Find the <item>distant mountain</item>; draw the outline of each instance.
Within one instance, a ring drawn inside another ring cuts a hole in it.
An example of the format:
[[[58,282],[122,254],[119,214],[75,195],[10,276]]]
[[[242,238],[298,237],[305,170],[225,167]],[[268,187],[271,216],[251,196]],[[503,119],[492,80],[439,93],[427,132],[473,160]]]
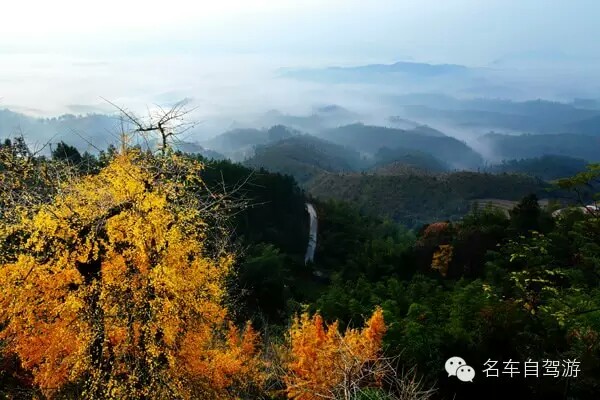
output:
[[[477,168],[483,161],[480,155],[464,143],[454,138],[446,136],[432,136],[412,131],[360,124],[353,124],[320,132],[318,136],[335,143],[351,147],[358,151],[374,155],[382,148],[394,149],[399,148],[415,150],[430,154],[454,168]]]
[[[594,110],[599,110],[600,112],[600,102],[598,99],[582,98],[575,98],[572,102],[568,103],[577,108],[578,108]]]
[[[359,121],[361,117],[357,114],[343,107],[336,105],[326,105],[324,106],[315,107],[311,113],[307,115],[298,115],[286,114],[276,110],[271,110],[258,118],[254,123],[262,126],[283,125],[311,133],[324,129],[331,128],[352,123]]]
[[[205,142],[209,146],[214,149],[234,149],[251,145],[262,144],[268,142],[268,136],[266,131],[257,129],[240,128],[239,129],[235,129],[223,133]]]
[[[58,117],[48,118],[37,118],[4,109],[0,111],[0,137],[8,137],[23,134],[28,142],[32,143],[32,147],[40,146],[48,142],[57,143],[62,140],[80,149],[95,152],[94,146],[104,148],[109,144],[115,142],[122,127],[119,119],[109,115],[99,114],[78,115],[66,114]]]
[[[501,129],[525,133],[569,133],[600,134],[600,117],[596,111],[576,109],[576,108],[565,109],[561,106],[556,108],[548,107],[547,111],[539,113],[534,109],[523,109],[519,112],[504,112],[472,109],[468,110],[441,110],[419,105],[404,106],[403,111],[407,117],[421,120],[467,127],[477,127],[489,129]],[[590,117],[589,119],[580,119]]]
[[[193,142],[188,142],[182,141],[184,142],[179,142],[174,146],[178,150],[187,153],[195,154],[199,154],[206,159],[211,160],[224,160],[226,157],[222,154],[213,150],[209,150],[198,144]]]
[[[478,139],[479,143],[491,150],[495,158],[499,160],[507,160],[540,157],[546,155],[554,155],[565,156],[583,159],[590,162],[595,162],[600,161],[600,136],[592,136],[576,134],[510,135],[491,133],[483,136]]]
[[[429,136],[434,136],[443,137],[447,135],[440,131],[425,124],[422,124],[418,122],[396,116],[392,116],[387,119],[392,128],[400,129]]]
[[[578,133],[586,135],[600,136],[600,115],[598,115],[593,117],[570,123],[564,125],[565,132],[570,133]]]
[[[524,133],[577,133],[590,134],[593,130],[597,135],[600,119],[600,112],[596,109],[587,109],[572,104],[541,100],[537,100],[517,102],[509,100],[497,99],[457,99],[446,95],[430,94],[416,94],[410,95],[394,96],[388,100],[403,111],[397,118],[413,119],[430,123],[440,123],[463,127],[470,127],[512,131]]]
[[[294,176],[299,183],[303,183],[322,172],[356,171],[361,168],[363,163],[358,152],[315,137],[310,135],[298,135],[273,143],[257,147],[254,156],[244,162],[245,165],[254,168],[264,168],[269,171],[281,173]]]
[[[313,114],[324,116],[343,118],[356,118],[357,114],[343,107],[336,104],[326,104],[328,105],[316,106],[313,109]]]
[[[490,64],[496,67],[500,67],[504,68],[511,67],[516,67],[520,68],[527,67],[541,67],[549,65],[556,65],[563,63],[575,61],[572,57],[560,51],[552,50],[537,50],[533,51],[525,51],[509,53],[492,61]]]
[[[466,76],[470,72],[469,68],[461,65],[449,64],[434,64],[411,62],[398,62],[391,64],[374,64],[361,66],[347,67],[332,67],[321,69],[291,69],[283,70],[281,75],[285,77],[290,78],[330,83],[384,83],[388,82],[395,77],[400,78],[410,78],[421,79],[452,76]]]
[[[253,155],[255,147],[261,145],[274,142],[300,134],[300,132],[281,125],[277,125],[267,129],[235,129],[221,134],[209,140],[202,142],[201,145],[206,148],[223,154],[232,159],[237,161],[241,161]]]
[[[487,171],[495,173],[520,173],[525,174],[545,180],[555,180],[561,178],[570,177],[585,170],[588,163],[584,159],[555,155],[545,155],[540,157],[505,161],[499,164],[486,168]]]
[[[399,95],[389,96],[388,101],[398,106],[415,105],[422,105],[437,109],[450,110],[471,110],[495,112],[510,114],[524,115],[565,119],[571,119],[575,120],[599,114],[595,107],[584,108],[581,102],[575,103],[565,103],[541,99],[521,101],[516,101],[508,99],[496,98],[458,98],[439,93],[414,93]],[[589,101],[587,104],[593,104]]]
[[[409,129],[413,129],[421,125],[421,124],[415,121],[397,116],[391,116],[388,118],[388,122],[395,128],[408,130]]]
[[[427,125],[419,125],[415,127],[407,130],[410,133],[415,133],[424,135],[428,136],[443,137],[448,137],[444,133]]]

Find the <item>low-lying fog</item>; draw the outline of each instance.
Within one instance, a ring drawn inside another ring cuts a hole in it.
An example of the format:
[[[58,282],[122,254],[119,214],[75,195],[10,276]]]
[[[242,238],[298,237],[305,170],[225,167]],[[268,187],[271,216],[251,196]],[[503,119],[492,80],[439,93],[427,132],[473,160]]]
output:
[[[286,115],[309,116],[319,107],[335,104],[356,114],[355,119],[368,124],[390,125],[389,116],[412,117],[404,111],[404,105],[424,105],[436,109],[436,100],[422,96],[411,97],[406,94],[423,93],[443,94],[462,99],[478,98],[523,100],[540,99],[569,102],[576,98],[593,98],[600,88],[598,72],[582,66],[567,73],[564,68],[549,69],[521,69],[489,66],[468,68],[459,72],[444,72],[431,76],[424,76],[417,71],[375,71],[348,66],[345,70],[326,69],[324,61],[272,58],[255,55],[217,56],[186,56],[182,55],[102,58],[86,58],[41,54],[14,54],[0,54],[0,107],[35,117],[52,117],[68,114],[82,115],[94,113],[114,114],[116,110],[106,100],[142,114],[153,105],[165,106],[186,99],[195,112],[189,117],[201,123],[189,140],[201,140],[218,134],[231,127],[263,127],[265,113],[276,111]],[[461,128],[421,111],[417,123],[427,123],[446,133],[468,141],[474,133],[485,133],[495,127]],[[13,128],[2,124],[3,130]],[[450,106],[443,104],[438,107],[444,109]],[[340,120],[344,124],[352,121]]]
[[[168,106],[185,99],[194,112],[187,117],[199,123],[183,140],[200,143],[231,128],[261,128],[284,121],[305,132],[356,122],[401,128],[407,124],[425,124],[463,140],[489,158],[494,155],[476,138],[491,131],[511,134],[534,133],[559,133],[595,114],[582,112],[533,110],[531,115],[502,102],[483,102],[471,99],[544,100],[559,101],[597,112],[596,98],[600,88],[600,52],[589,43],[596,29],[597,2],[556,1],[548,8],[545,1],[515,2],[492,0],[485,2],[409,2],[386,0],[369,3],[355,0],[323,2],[240,1],[229,0],[191,5],[181,0],[174,0],[168,10],[153,1],[141,8],[133,3],[109,0],[94,10],[79,6],[77,2],[58,0],[39,9],[26,1],[7,4],[2,13],[8,16],[0,27],[0,111],[0,137],[23,132],[31,142],[63,140],[80,145],[90,142],[102,147],[113,140],[120,123],[64,120],[54,123],[27,118],[97,114],[116,115],[111,102],[142,115],[156,106]],[[552,117],[544,124],[545,114]]]

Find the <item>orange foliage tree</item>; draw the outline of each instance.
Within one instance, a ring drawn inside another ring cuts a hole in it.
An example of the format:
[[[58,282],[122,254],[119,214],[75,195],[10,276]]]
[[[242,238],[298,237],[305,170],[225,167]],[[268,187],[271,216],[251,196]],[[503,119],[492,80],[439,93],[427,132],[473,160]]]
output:
[[[382,377],[378,365],[382,360],[382,341],[386,329],[382,310],[378,307],[362,329],[347,329],[343,335],[339,330],[337,321],[327,327],[318,313],[312,317],[305,313],[295,319],[289,331],[289,352],[287,356],[285,382],[288,397],[301,400],[325,399],[346,399],[355,398],[357,391],[366,387],[376,387],[380,385]]]
[[[449,229],[450,224],[447,222],[435,222],[428,225],[427,226],[424,230],[423,235],[425,237],[436,236],[441,234],[445,232]]]
[[[124,150],[97,174],[79,177],[57,184],[48,200],[33,204],[22,203],[4,211],[12,217],[0,223],[0,240],[12,243],[9,254],[4,246],[0,264],[0,339],[4,342],[4,351],[17,356],[24,368],[32,374],[36,386],[45,397],[116,398],[232,398],[262,381],[257,356],[257,336],[249,325],[240,332],[230,323],[224,306],[225,280],[232,264],[232,255],[222,248],[207,249],[209,227],[203,214],[217,210],[218,204],[206,205],[197,194],[203,187],[199,175],[201,164],[170,154],[159,158],[131,150]]]

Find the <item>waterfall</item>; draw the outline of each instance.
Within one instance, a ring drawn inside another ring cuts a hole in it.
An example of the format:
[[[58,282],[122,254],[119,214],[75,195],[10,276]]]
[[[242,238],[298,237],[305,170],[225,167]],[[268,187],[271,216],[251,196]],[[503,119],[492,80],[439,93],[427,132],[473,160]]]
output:
[[[305,258],[305,264],[309,262],[313,262],[317,243],[317,228],[318,222],[316,210],[312,204],[306,202],[305,207],[309,215],[310,220],[309,231],[308,243]]]

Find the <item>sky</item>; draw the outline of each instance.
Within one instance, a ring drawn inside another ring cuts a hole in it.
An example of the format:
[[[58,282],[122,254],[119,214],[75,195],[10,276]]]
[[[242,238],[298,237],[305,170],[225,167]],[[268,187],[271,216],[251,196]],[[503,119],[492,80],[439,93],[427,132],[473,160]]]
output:
[[[0,28],[0,49],[4,52],[55,52],[65,54],[122,54],[141,53],[168,54],[195,51],[199,53],[253,53],[299,58],[315,55],[319,60],[327,58],[360,62],[364,59],[385,59],[412,58],[424,61],[484,64],[506,55],[530,52],[578,57],[600,57],[600,47],[592,45],[599,32],[600,2],[593,0],[373,0],[330,0],[326,1],[250,0],[191,1],[185,0],[156,1],[108,0],[92,2],[65,0],[41,1],[21,0],[3,4]]]
[[[285,101],[287,87],[272,87],[265,95],[268,73],[281,67],[347,65],[409,61],[464,64],[469,66],[542,65],[582,65],[600,60],[600,48],[593,43],[600,33],[600,2],[593,0],[320,0],[220,0],[216,1],[162,0],[106,0],[95,2],[64,0],[42,1],[21,0],[2,3],[0,27],[0,105],[39,114],[54,114],[69,111],[72,105],[101,111],[107,105],[99,99],[105,97],[131,106],[183,96],[196,97],[203,93],[205,99],[229,93],[236,101],[215,101],[205,106],[217,109],[238,102],[252,104],[257,96],[272,104]],[[303,93],[315,88],[305,87]]]

